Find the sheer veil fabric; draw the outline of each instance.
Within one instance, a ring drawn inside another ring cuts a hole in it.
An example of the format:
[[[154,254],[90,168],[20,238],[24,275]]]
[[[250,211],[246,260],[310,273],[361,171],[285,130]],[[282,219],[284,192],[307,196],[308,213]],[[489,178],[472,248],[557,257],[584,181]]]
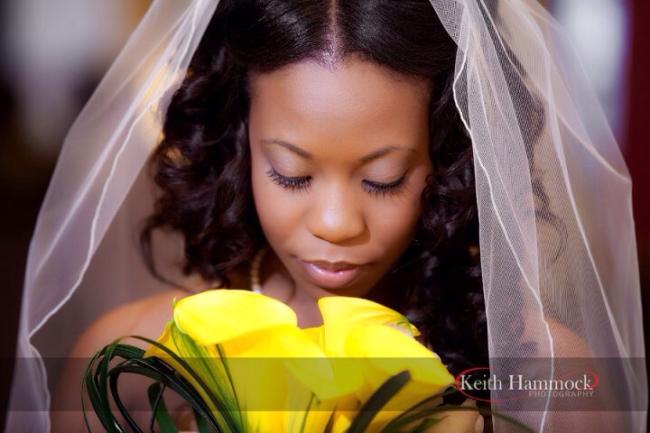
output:
[[[630,361],[645,356],[630,176],[602,110],[558,24],[533,0],[430,0],[437,15],[458,46],[454,91],[456,104],[472,140],[479,216],[480,252],[488,329],[491,373],[501,377],[518,374],[551,379],[557,376],[555,360],[574,357],[607,358],[606,375],[600,378],[615,383],[616,389],[602,404],[628,409],[617,413],[617,429],[603,425],[603,431],[641,432],[646,430],[647,380],[644,364]],[[50,389],[59,371],[51,359],[65,356],[82,331],[103,312],[161,290],[162,284],[151,277],[140,260],[136,238],[140,220],[151,210],[153,189],[144,165],[159,139],[166,106],[180,81],[219,1],[215,0],[155,0],[140,24],[69,131],[38,220],[29,253],[18,339],[18,349],[6,433],[49,432]],[[498,390],[490,391],[497,410],[517,418],[539,432],[581,431],[575,417],[558,410],[567,401],[550,394],[542,399],[542,407],[528,407],[528,400],[510,400]],[[180,260],[181,248],[173,237],[156,243],[170,269]],[[493,419],[496,433],[517,431],[499,419]],[[512,339],[514,327],[523,332],[524,339]]]

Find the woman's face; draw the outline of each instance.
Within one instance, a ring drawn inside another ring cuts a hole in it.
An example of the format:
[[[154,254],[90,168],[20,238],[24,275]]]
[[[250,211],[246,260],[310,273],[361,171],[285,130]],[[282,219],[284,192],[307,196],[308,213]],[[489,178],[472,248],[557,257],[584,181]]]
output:
[[[249,134],[252,162],[252,186],[257,213],[266,238],[298,288],[319,296],[331,293],[339,295],[364,296],[379,282],[411,242],[420,216],[420,196],[431,168],[428,150],[428,86],[426,82],[397,77],[383,67],[348,56],[332,70],[308,61],[293,64],[273,72],[251,76],[251,105],[249,121]]]

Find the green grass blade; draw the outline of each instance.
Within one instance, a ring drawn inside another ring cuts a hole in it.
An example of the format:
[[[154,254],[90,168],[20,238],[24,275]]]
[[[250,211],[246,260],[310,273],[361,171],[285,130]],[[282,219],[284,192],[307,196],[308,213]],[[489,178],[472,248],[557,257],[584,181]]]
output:
[[[187,361],[165,346],[156,341],[143,337],[134,335],[129,338],[135,338],[153,345],[166,353],[186,371],[198,384],[208,397],[210,401],[217,409],[217,413],[212,415],[210,409],[204,404],[202,396],[197,394],[195,398],[203,403],[204,407],[202,411],[206,419],[213,420],[213,426],[217,432],[239,433],[243,432],[242,427],[233,421],[232,414],[226,403],[221,400],[205,383],[203,379],[198,374]],[[155,365],[164,366],[167,372],[162,372],[162,376],[166,377],[168,381],[174,373],[188,385],[185,390],[189,389],[196,391],[190,383],[177,371],[163,360],[156,357],[148,357],[133,360],[149,367],[151,366],[147,361],[153,362]],[[165,383],[178,392],[183,388],[172,387],[170,383]],[[180,395],[185,398],[188,393],[185,392]],[[201,408],[197,404],[192,407]],[[218,420],[213,417],[218,416]]]
[[[209,426],[205,418],[200,413],[195,410],[193,410],[196,423],[197,427],[199,433],[211,433],[209,427]]]
[[[189,403],[192,408],[202,414],[217,432],[221,432],[217,421],[212,417],[212,413],[198,393],[187,380],[157,358],[150,358],[142,360],[130,360],[137,363],[124,364],[114,368],[110,374],[132,373],[145,376],[157,381],[170,388],[182,398]],[[164,366],[168,370],[161,369]]]
[[[165,387],[158,383],[154,383],[148,387],[148,394],[149,402],[153,412],[153,414],[150,425],[151,433],[154,433],[154,419],[160,428],[160,433],[179,433],[179,431],[173,422],[165,404],[163,395]]]
[[[235,406],[239,408],[241,407],[238,396],[236,391],[234,382],[230,368],[227,361],[227,357],[226,357],[222,347],[220,344],[216,344],[216,349],[222,362],[224,369],[228,382],[230,388],[234,397],[234,402]]]
[[[407,384],[411,377],[409,371],[403,371],[393,376],[384,382],[371,396],[363,405],[354,419],[347,432],[348,433],[364,433],[380,409]]]
[[[119,374],[109,374],[109,387],[114,401],[119,411],[131,429],[136,433],[144,433],[142,430],[131,416],[128,410],[122,402],[117,389],[117,379],[119,378]]]
[[[300,431],[301,433],[305,433],[305,429],[310,410],[316,396],[312,393],[309,400],[308,404],[303,416],[301,423]]]
[[[153,357],[149,358],[142,358],[144,351],[139,348],[122,344],[113,344],[97,352],[87,367],[84,379],[82,383],[82,408],[84,412],[84,420],[87,430],[92,433],[85,411],[85,406],[83,400],[83,391],[87,392],[96,413],[108,433],[125,433],[124,429],[115,418],[110,409],[107,382],[124,372],[128,372],[145,376],[167,385],[180,395],[209,422],[217,433],[221,431],[202,398],[189,382],[161,359]],[[116,357],[124,357],[124,361],[112,368],[108,367],[110,360]],[[126,410],[122,405],[121,410],[127,422],[131,424]],[[113,397],[117,396],[118,408],[121,404],[117,392],[112,393]],[[133,430],[138,431],[137,427]]]
[[[449,387],[441,392],[437,393],[418,402],[390,421],[381,431],[381,433],[398,433],[400,428],[409,423],[413,422],[421,417],[416,414],[425,409],[427,404],[436,402],[438,400],[452,394],[454,394],[459,391],[453,387]],[[401,421],[407,418],[406,423]]]
[[[124,431],[112,414],[107,394],[102,394],[101,390],[92,373],[93,368],[100,358],[105,352],[105,348],[96,353],[88,364],[85,371],[81,386],[81,404],[84,421],[87,431],[92,433],[92,429],[88,420],[86,412],[86,407],[83,396],[86,391],[96,414],[102,425],[108,433],[124,433]]]
[[[166,353],[176,362],[200,385],[202,389],[210,399],[210,402],[218,409],[220,413],[230,412],[223,401],[207,386],[203,380],[186,361],[168,348],[154,340],[139,336],[130,336],[132,337],[146,342],[153,345],[162,350]],[[234,432],[239,430],[230,430]]]
[[[217,346],[220,364],[212,363],[208,363],[203,355],[208,355],[207,351],[204,347],[200,346],[192,339],[174,326],[171,330],[173,343],[179,348],[183,348],[189,351],[189,354],[200,354],[199,358],[195,358],[200,364],[199,369],[207,375],[205,379],[210,383],[203,387],[219,391],[219,398],[220,404],[219,409],[222,414],[223,419],[231,432],[238,432],[243,430],[243,424],[239,410],[240,406],[238,402],[231,375],[221,347]],[[224,369],[225,380],[219,377],[215,367],[219,365]]]

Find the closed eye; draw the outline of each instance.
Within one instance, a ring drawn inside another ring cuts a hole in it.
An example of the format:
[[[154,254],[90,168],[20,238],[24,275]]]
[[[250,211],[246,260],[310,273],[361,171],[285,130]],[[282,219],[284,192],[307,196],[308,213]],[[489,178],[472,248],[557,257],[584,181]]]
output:
[[[370,194],[383,196],[388,195],[396,194],[400,192],[405,183],[406,173],[399,178],[391,182],[385,183],[378,182],[367,180],[363,180],[364,189]]]
[[[286,176],[279,173],[275,169],[271,168],[266,172],[273,182],[285,189],[293,191],[302,191],[308,189],[312,180],[311,176]],[[381,196],[396,194],[400,192],[405,183],[406,177],[406,173],[399,178],[391,182],[386,183],[367,180],[363,180],[362,183],[365,191],[372,195]]]
[[[311,178],[310,176],[303,176],[293,177],[285,176],[277,172],[275,169],[271,168],[271,169],[267,171],[267,175],[278,185],[286,189],[295,191],[300,190],[304,190],[308,188]]]

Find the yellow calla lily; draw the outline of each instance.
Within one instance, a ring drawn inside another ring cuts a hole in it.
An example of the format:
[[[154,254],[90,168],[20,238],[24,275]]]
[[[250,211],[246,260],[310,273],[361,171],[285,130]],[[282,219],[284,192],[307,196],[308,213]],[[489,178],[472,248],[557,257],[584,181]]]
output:
[[[184,332],[201,345],[209,345],[216,344],[236,338],[249,333],[276,326],[287,325],[297,326],[297,318],[295,312],[287,305],[275,299],[251,291],[228,289],[216,289],[205,291],[195,295],[183,298],[174,304],[174,321],[180,330]]]
[[[219,356],[211,353],[207,348],[201,348],[198,351],[187,348],[183,338],[178,338],[178,330],[173,322],[168,322],[162,334],[156,341],[164,346],[181,358],[206,381],[210,380],[215,373],[212,369],[206,370],[202,362],[200,362],[205,357]],[[150,357],[154,356],[164,360],[168,364],[176,370],[182,373],[192,384],[196,390],[200,389],[195,379],[187,373],[186,369],[166,352],[157,346],[151,345],[145,352],[143,357]]]
[[[277,407],[278,403],[278,395],[285,395],[287,376],[289,372],[303,384],[316,392],[320,389],[321,382],[325,382],[331,380],[333,376],[329,363],[323,351],[296,327],[286,326],[277,326],[245,335],[221,344],[227,356],[227,361],[234,371],[238,372],[242,378],[250,383],[260,405],[256,405],[257,408],[267,408],[271,405]],[[259,381],[248,379],[255,377],[261,378],[262,371],[269,376],[264,380],[265,386],[260,390]],[[269,393],[267,400],[260,400],[260,396]]]
[[[270,297],[244,290],[217,289],[184,298],[174,304],[174,320],[168,324],[158,341],[186,360],[212,392],[219,395],[229,409],[239,413],[245,431],[279,433],[307,432],[320,433],[331,420],[332,432],[341,433],[348,428],[361,405],[386,379],[408,368],[413,378],[373,420],[370,431],[376,431],[404,409],[452,384],[453,378],[436,355],[414,339],[420,333],[402,314],[375,302],[360,298],[334,296],[321,298],[318,303],[324,322],[322,326],[303,329],[298,328],[295,312],[285,304]],[[167,361],[182,374],[187,373],[164,352],[152,346],[145,351],[145,356],[159,356]],[[196,380],[184,374],[199,391]],[[208,401],[205,391],[200,393]]]
[[[322,338],[325,351],[332,356],[343,356],[347,332],[354,327],[366,324],[390,325],[399,327],[412,336],[418,336],[419,332],[415,326],[410,323],[406,317],[392,309],[370,300],[352,297],[331,296],[320,298],[317,303],[324,321]]]
[[[304,426],[306,431],[320,432],[325,428],[329,415],[326,402],[335,402],[344,395],[350,395],[356,390],[349,387],[356,382],[343,382],[337,379],[329,360],[320,347],[311,340],[309,336],[297,327],[279,326],[245,335],[237,339],[223,343],[224,351],[232,355],[227,359],[241,406],[245,408],[249,425],[260,426],[260,431],[270,431],[268,426],[278,427],[283,433],[300,432]],[[356,386],[361,386],[361,378],[357,377]],[[310,404],[313,410],[309,411]]]
[[[370,364],[392,376],[408,367],[413,381],[426,383],[440,387],[445,387],[454,382],[454,378],[448,371],[438,356],[416,340],[407,336],[399,330],[388,326],[372,325],[364,325],[350,330],[346,343],[345,349],[348,356],[367,359]]]
[[[173,342],[171,336],[171,326],[173,326],[173,321],[169,321],[166,325],[163,331],[160,336],[156,340],[157,342],[173,351],[173,352],[178,353],[178,351]],[[154,345],[150,345],[145,351],[143,357],[151,357],[166,358],[170,358],[170,355],[165,352],[165,351]]]
[[[323,326],[313,327],[303,328],[302,331],[306,337],[316,344],[324,350],[323,341],[322,343]]]
[[[378,431],[393,418],[422,400],[430,397],[453,385],[455,379],[448,371],[438,356],[416,340],[406,335],[400,330],[389,326],[373,325],[358,326],[350,331],[346,344],[346,352],[348,356],[358,357],[364,360],[366,366],[363,370],[367,384],[359,393],[360,400],[364,401],[368,399],[369,395],[388,379],[401,371],[408,370],[411,375],[411,379],[402,390],[397,393],[378,414],[371,424],[369,432]]]
[[[330,399],[335,397],[339,399],[344,396],[349,395],[359,390],[363,384],[363,376],[361,371],[362,365],[355,360],[351,360],[347,358],[345,353],[335,350],[325,344],[325,335],[326,329],[333,341],[344,342],[349,328],[343,324],[340,326],[332,325],[331,321],[327,321],[321,326],[302,329],[302,331],[309,339],[320,347],[329,360],[329,364],[333,371],[332,383],[323,386],[330,386],[332,390]],[[325,396],[319,393],[320,398]],[[352,298],[342,298],[345,299],[354,299]]]
[[[345,414],[335,414],[333,426],[333,430],[332,428],[333,433],[343,433],[347,431],[351,425],[351,419],[349,415]]]
[[[201,346],[212,347],[218,343],[225,357],[211,363],[221,371],[225,362],[234,390],[234,397],[252,431],[259,431],[285,433],[284,426],[285,415],[282,409],[289,393],[287,363],[295,358],[320,356],[324,359],[324,353],[298,330],[296,314],[286,305],[272,298],[248,291],[219,289],[208,291],[182,299],[174,305],[174,321],[178,327]],[[313,374],[302,374],[302,378],[317,380]]]
[[[238,424],[242,424],[246,421],[238,415],[236,398],[223,365],[219,362],[220,356],[214,346],[200,346],[188,336],[179,330],[174,322],[170,321],[157,341],[181,358],[196,374],[209,391],[204,388],[186,369],[169,354],[156,346],[152,345],[145,351],[144,357],[154,356],[162,359],[184,377],[201,396],[217,419],[223,419],[224,415],[210,397],[209,392],[220,400],[230,411],[229,415],[235,419]]]

